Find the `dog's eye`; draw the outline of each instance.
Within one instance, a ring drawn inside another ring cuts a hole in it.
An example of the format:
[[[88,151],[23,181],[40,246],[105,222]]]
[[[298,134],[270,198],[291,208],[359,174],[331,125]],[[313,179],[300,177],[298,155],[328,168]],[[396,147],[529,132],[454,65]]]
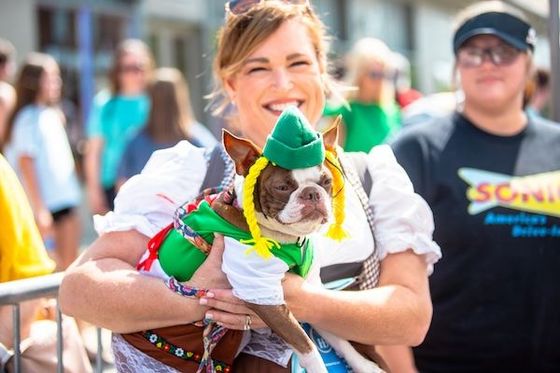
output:
[[[279,185],[274,188],[278,191],[285,192],[289,190],[290,189],[288,185],[286,184],[281,184],[283,185]]]
[[[321,181],[321,185],[324,187],[330,187],[332,184],[332,179],[328,178],[326,178]]]

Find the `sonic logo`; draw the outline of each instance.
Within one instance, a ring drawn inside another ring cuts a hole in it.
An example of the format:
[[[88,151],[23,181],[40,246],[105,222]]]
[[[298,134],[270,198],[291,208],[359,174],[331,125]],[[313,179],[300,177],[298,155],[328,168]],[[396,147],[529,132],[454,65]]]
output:
[[[560,171],[556,171],[520,177],[516,177],[470,168],[459,168],[458,174],[469,186],[466,194],[471,203],[468,208],[469,214],[474,215],[496,206],[500,206],[516,210],[538,213],[560,217]]]

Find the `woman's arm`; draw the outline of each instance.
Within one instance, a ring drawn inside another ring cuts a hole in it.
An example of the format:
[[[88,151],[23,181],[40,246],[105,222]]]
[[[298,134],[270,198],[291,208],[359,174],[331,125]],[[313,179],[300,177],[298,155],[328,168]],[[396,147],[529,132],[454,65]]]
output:
[[[135,266],[145,250],[149,238],[132,230],[123,232],[112,232],[103,235],[67,269],[60,288],[59,296],[61,307],[64,313],[119,333],[126,333],[153,328],[190,323],[202,319],[207,308],[200,306],[198,300],[180,296],[168,289],[162,280],[143,275],[136,271]],[[193,286],[228,287],[224,276],[214,270],[216,260],[220,262],[223,249],[223,238],[216,236],[212,253],[188,283]]]
[[[334,291],[308,286],[295,276],[289,276],[285,282],[285,295],[289,306],[299,320],[306,321],[346,339],[370,345],[379,344],[394,344],[417,345],[421,343],[427,332],[431,320],[432,310],[424,258],[409,250],[404,252],[389,255],[382,261],[379,285],[376,289],[361,291]]]
[[[379,285],[376,289],[361,291],[340,291],[328,290],[308,283],[298,275],[287,274],[284,283],[284,295],[289,308],[298,320],[311,323],[342,338],[369,345],[390,344],[419,345],[425,337],[431,320],[432,310],[426,271],[426,260],[409,250],[395,254],[390,254],[382,261]],[[242,321],[245,314],[249,313],[239,300],[233,296],[231,290],[215,290],[213,298],[202,298],[206,305],[210,306],[213,319],[236,329],[236,324],[243,325]],[[254,328],[263,326],[262,321],[258,320]]]

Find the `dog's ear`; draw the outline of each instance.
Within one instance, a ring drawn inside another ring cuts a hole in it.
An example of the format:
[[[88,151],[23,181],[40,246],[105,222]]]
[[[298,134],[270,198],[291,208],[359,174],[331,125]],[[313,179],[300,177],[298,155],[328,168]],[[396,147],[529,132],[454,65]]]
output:
[[[222,135],[222,140],[225,150],[234,162],[236,167],[236,173],[242,176],[246,176],[252,164],[260,157],[262,152],[261,149],[249,140],[243,139],[236,136],[224,129]]]
[[[338,140],[339,126],[342,119],[342,115],[338,115],[333,123],[323,134],[323,141],[325,149],[330,150],[334,150],[338,144]]]

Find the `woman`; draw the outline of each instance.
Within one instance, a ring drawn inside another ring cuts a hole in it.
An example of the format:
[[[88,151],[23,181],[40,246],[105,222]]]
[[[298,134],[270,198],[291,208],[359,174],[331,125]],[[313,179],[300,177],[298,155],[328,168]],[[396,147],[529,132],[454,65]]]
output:
[[[347,98],[348,102],[338,103],[330,103],[325,110],[325,116],[342,115],[344,124],[342,145],[345,151],[359,151],[368,152],[372,147],[383,143],[400,128],[400,110],[396,98],[395,83],[397,72],[393,53],[382,40],[371,38],[364,38],[357,42],[347,57],[347,65],[346,84],[356,89],[349,91]]]
[[[154,74],[154,80],[149,84],[148,93],[151,107],[146,126],[130,141],[121,159],[118,174],[118,186],[122,185],[125,181],[134,175],[140,173],[152,153],[156,150],[173,146],[181,140],[188,140],[192,145],[211,147],[216,141],[206,129],[206,136],[210,136],[212,142],[208,142],[206,137],[200,136],[200,131],[205,131],[204,127],[195,120],[190,103],[188,87],[180,71],[173,68],[158,68]]]
[[[62,83],[58,64],[50,55],[34,53],[28,57],[19,74],[16,84],[16,105],[7,126],[5,151],[6,157],[18,175],[24,186],[34,214],[37,225],[48,249],[54,250],[53,254],[59,270],[64,270],[77,258],[80,235],[80,222],[77,208],[80,202],[80,191],[73,158],[65,129],[65,118],[59,107]]]
[[[109,72],[110,90],[101,92],[96,96],[87,127],[87,150],[84,163],[88,197],[90,208],[93,213],[104,213],[112,209],[117,178],[117,169],[126,146],[131,139],[145,123],[149,112],[149,100],[145,93],[146,86],[154,65],[151,54],[147,46],[140,40],[130,39],[124,41],[117,47],[113,60],[113,65]]]
[[[560,300],[557,287],[560,277],[556,264],[560,261],[557,227],[560,223],[557,203],[560,163],[560,126],[539,119],[528,118],[523,109],[523,92],[533,68],[534,31],[518,10],[500,2],[482,2],[473,5],[460,14],[453,41],[457,73],[464,96],[463,108],[446,118],[410,128],[394,144],[395,153],[411,176],[416,189],[433,207],[436,225],[435,238],[444,250],[444,257],[430,281],[434,307],[434,320],[424,343],[413,351],[419,371],[439,372],[560,371]]]
[[[61,303],[63,310],[120,333],[193,322],[207,317],[234,329],[244,329],[249,318],[253,328],[262,328],[264,323],[231,295],[223,275],[218,271],[223,240],[216,240],[211,254],[189,282],[190,286],[212,288],[213,297],[201,298],[201,303],[172,294],[161,281],[139,275],[134,268],[150,236],[169,223],[177,204],[192,198],[198,193],[206,173],[205,151],[183,142],[172,149],[156,152],[142,173],[125,184],[116,200],[115,212],[98,221],[98,229],[105,232],[68,272],[61,286]],[[370,198],[377,212],[376,225],[380,233],[376,237],[381,268],[379,287],[365,291],[347,292],[330,291],[307,285],[298,276],[287,276],[284,288],[288,306],[299,320],[307,321],[342,337],[368,345],[387,343],[417,344],[422,340],[430,322],[431,306],[427,285],[427,269],[439,256],[439,249],[430,239],[432,224],[429,209],[413,192],[404,172],[396,163],[387,146],[374,152],[369,164],[374,184]],[[312,123],[317,123],[322,113],[327,87],[325,31],[323,25],[308,4],[292,4],[279,1],[264,1],[253,5],[240,14],[232,14],[236,9],[230,4],[225,26],[220,30],[214,68],[220,92],[224,92],[222,107],[232,103],[236,110],[233,120],[242,134],[262,146],[277,117],[287,105],[297,105]],[[351,188],[347,188],[347,228],[353,237],[339,244],[332,241],[317,241],[318,256],[331,259],[321,264],[361,262],[371,254],[374,246],[365,213]],[[251,348],[252,355],[273,357],[277,364],[260,359],[250,359],[243,353],[239,358],[238,371],[282,371],[290,356],[284,354],[284,347],[269,352],[265,349],[279,345],[275,337],[273,343],[265,342]],[[116,335],[118,359],[134,359]],[[108,293],[100,299],[75,295]],[[143,367],[146,360],[131,363]],[[253,338],[263,337],[261,333],[252,333]],[[404,209],[398,217],[391,212]],[[129,297],[141,293],[143,297]],[[322,249],[329,251],[321,256]]]

